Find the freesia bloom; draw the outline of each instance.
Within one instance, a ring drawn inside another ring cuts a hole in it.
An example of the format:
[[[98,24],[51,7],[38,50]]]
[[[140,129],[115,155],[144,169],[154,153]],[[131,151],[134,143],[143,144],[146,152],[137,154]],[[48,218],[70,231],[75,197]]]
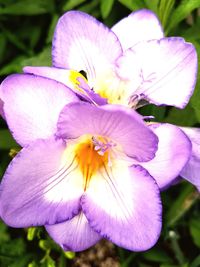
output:
[[[103,237],[112,241],[116,244],[125,248],[136,251],[145,250],[153,246],[159,237],[161,226],[161,207],[158,183],[163,188],[176,177],[187,161],[191,152],[191,144],[182,131],[172,125],[164,124],[158,124],[147,127],[142,116],[132,109],[119,105],[97,105],[81,102],[71,90],[62,84],[47,78],[26,74],[10,75],[1,85],[0,96],[4,103],[3,110],[6,121],[16,140],[23,148],[11,162],[2,180],[0,191],[0,213],[3,220],[12,227],[24,227],[44,225],[51,236],[63,249],[77,251],[83,250],[94,244]],[[171,146],[176,140],[176,147]]]
[[[145,124],[144,118],[128,107],[136,108],[142,99],[159,105],[168,104],[184,108],[194,88],[196,65],[196,54],[193,46],[180,38],[164,38],[159,22],[152,12],[144,10],[132,14],[110,29],[87,14],[76,11],[66,13],[58,22],[53,41],[53,67],[25,67],[24,72],[35,74],[14,75],[7,78],[2,84],[0,90],[0,97],[3,102],[3,114],[14,137],[23,148],[10,164],[1,183],[0,208],[1,216],[6,223],[15,227],[25,227],[44,224],[51,237],[66,250],[80,251],[89,247],[104,237],[125,248],[136,251],[144,250],[153,246],[158,239],[161,227],[161,208],[159,190],[166,187],[178,176],[190,157],[191,153],[191,143],[182,130],[170,124]],[[125,37],[123,27],[130,30],[133,24],[134,33],[129,38]],[[148,31],[142,36],[144,28]]]
[[[92,17],[82,12],[76,11],[70,11],[63,15],[59,20],[54,34],[52,51],[53,67],[25,67],[24,72],[44,76],[59,81],[67,85],[75,91],[79,95],[87,97],[86,101],[95,102],[94,97],[100,96],[98,104],[104,103],[106,98],[108,103],[116,104],[116,103],[131,107],[135,109],[144,103],[152,103],[156,105],[171,105],[180,108],[184,108],[188,102],[195,86],[197,69],[197,56],[194,46],[190,43],[185,42],[183,38],[175,37],[171,37],[165,38],[163,32],[162,28],[156,16],[150,10],[141,10],[133,13],[120,21],[110,29]],[[86,74],[87,80],[79,73],[81,72]],[[196,184],[193,178],[190,182]],[[188,180],[190,176],[187,172]]]
[[[55,30],[52,47],[52,55],[53,67],[25,67],[23,71],[47,77],[57,80],[66,84],[71,88],[75,87],[74,82],[82,75],[78,72],[86,73],[87,81],[89,86],[94,92],[107,99],[108,103],[121,104],[136,107],[138,103],[142,99],[157,105],[171,105],[182,108],[186,105],[193,91],[196,82],[197,60],[196,52],[194,46],[190,43],[185,42],[183,38],[175,37],[165,38],[160,24],[156,16],[150,10],[142,10],[132,13],[126,18],[120,21],[110,29],[96,19],[89,15],[79,11],[70,11],[64,14],[59,20]]]

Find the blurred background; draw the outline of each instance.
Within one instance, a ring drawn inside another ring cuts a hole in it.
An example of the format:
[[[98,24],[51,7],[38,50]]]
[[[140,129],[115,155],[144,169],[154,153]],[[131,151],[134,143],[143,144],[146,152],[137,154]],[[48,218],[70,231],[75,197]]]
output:
[[[199,195],[194,187],[185,181],[181,181],[178,185],[173,186],[161,194],[164,208],[163,215],[163,227],[162,234],[156,246],[147,252],[135,253],[120,248],[104,240],[89,250],[80,253],[64,252],[50,239],[42,228],[17,229],[9,228],[0,220],[0,267],[64,267],[68,266],[83,267],[190,267],[200,267],[200,208]],[[119,20],[133,11],[143,8],[148,8],[155,12],[159,18],[164,29],[166,36],[181,36],[194,44],[200,56],[200,0],[69,0],[0,0],[0,77],[1,81],[9,74],[22,72],[22,67],[27,65],[40,66],[51,66],[51,42],[55,26],[59,17],[65,12],[72,9],[84,11],[92,15],[110,27]],[[143,114],[154,115],[157,121],[168,122],[178,125],[200,127],[200,95],[199,72],[198,75],[198,82],[193,96],[184,110],[168,107],[157,107],[153,105],[146,106],[140,110]],[[1,178],[8,164],[20,149],[10,135],[5,122],[1,118],[0,123],[0,172]]]

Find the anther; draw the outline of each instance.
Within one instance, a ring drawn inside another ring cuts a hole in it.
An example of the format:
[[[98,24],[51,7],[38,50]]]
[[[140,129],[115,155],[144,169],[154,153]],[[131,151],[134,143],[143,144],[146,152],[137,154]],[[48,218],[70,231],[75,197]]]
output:
[[[111,148],[116,145],[117,144],[115,144],[111,141],[104,143],[106,142],[103,142],[97,138],[93,136],[92,139],[92,141],[94,145],[94,150],[97,151],[98,154],[102,156],[103,156],[105,152]]]

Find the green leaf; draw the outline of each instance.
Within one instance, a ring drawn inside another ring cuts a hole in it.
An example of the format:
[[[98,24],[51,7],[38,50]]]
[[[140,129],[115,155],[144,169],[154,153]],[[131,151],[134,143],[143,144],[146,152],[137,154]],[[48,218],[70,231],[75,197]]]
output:
[[[189,104],[183,109],[179,109],[174,107],[170,109],[168,114],[164,120],[165,122],[178,125],[181,126],[194,126],[198,121],[198,119],[195,112],[194,108]]]
[[[100,3],[100,0],[95,0],[97,1],[93,1],[90,3],[85,2],[87,3],[78,9],[84,12],[88,13],[94,16],[95,16],[96,12],[98,13],[97,10],[99,11],[100,10],[96,7],[98,7]]]
[[[27,267],[27,265],[31,258],[31,255],[27,254],[23,255],[22,256],[17,258],[12,264],[9,264],[9,267]]]
[[[24,59],[25,61],[26,57],[27,56],[22,55],[21,56],[15,57],[12,61],[7,64],[6,64],[1,68],[0,69],[0,75],[7,75],[13,73],[18,73],[22,72],[22,65],[23,67],[22,63]]]
[[[1,221],[0,222],[0,243],[2,244],[4,242],[8,241],[10,238],[7,230],[8,230],[7,226]]]
[[[114,3],[114,0],[101,0],[100,5],[101,13],[103,18],[105,19],[110,13]]]
[[[181,249],[179,243],[180,236],[179,235],[176,231],[172,230],[171,229],[168,233],[168,238],[170,242],[170,244],[171,250],[172,250],[177,261],[180,265],[181,266],[186,266],[184,265],[186,261],[184,254]]]
[[[55,8],[54,5],[54,1],[52,0],[15,0],[11,1],[8,1],[8,3],[6,5],[4,0],[5,7],[0,7],[0,14],[15,15],[35,15],[47,13],[51,13],[53,12]]]
[[[64,253],[61,253],[60,258],[59,256],[58,266],[56,267],[64,267],[68,266],[67,263],[67,259],[64,255]]]
[[[158,10],[159,14],[159,17],[161,21],[162,26],[163,26],[164,29],[168,22],[168,19],[171,13],[175,3],[175,0],[160,0],[159,11]]]
[[[53,36],[57,22],[58,22],[59,16],[56,14],[52,16],[52,19],[49,27],[47,36],[46,41],[46,43],[51,45]]]
[[[190,232],[194,242],[196,246],[200,248],[200,218],[195,218],[191,219],[189,226]]]
[[[15,72],[20,73],[18,72],[22,72],[22,68],[26,66],[51,66],[51,46],[46,46],[43,51],[36,55],[32,57],[22,56],[17,57],[2,68],[0,70],[0,75],[6,75]]]
[[[200,265],[200,255],[198,256],[197,256],[191,264],[190,267],[199,267]]]
[[[67,11],[75,8],[81,4],[87,1],[85,0],[68,0],[62,8],[63,11]]]
[[[185,184],[184,182],[184,186],[180,192],[179,196],[177,196],[177,197],[173,203],[173,205],[168,211],[165,218],[166,220],[166,224],[164,224],[168,227],[171,227],[175,225],[180,218],[184,215],[199,198],[199,194],[198,193],[192,185],[187,183]]]
[[[45,47],[43,51],[36,55],[32,57],[28,58],[25,59],[21,61],[21,66],[51,66],[51,46],[46,46],[48,47]]]
[[[31,32],[31,36],[27,36],[29,39],[30,37],[30,44],[31,50],[33,50],[33,48],[37,45],[40,40],[42,34],[42,30],[41,27],[35,26],[34,24],[34,27],[29,27],[29,29]],[[32,51],[30,52],[33,53]]]
[[[187,40],[192,42],[199,39],[200,35],[199,37],[200,21],[200,17],[197,17],[194,24],[190,25],[190,27],[186,29],[185,27],[180,29],[181,31],[181,36],[182,36]]]
[[[134,11],[140,9],[145,8],[145,2],[144,4],[143,0],[119,0],[120,3],[124,5],[124,6],[128,8],[132,11]]]
[[[6,51],[7,47],[6,48],[7,40],[5,34],[1,33],[0,34],[0,64],[3,60],[3,58]]]
[[[17,35],[9,30],[1,24],[0,23],[0,28],[1,30],[9,41],[15,46],[19,49],[23,51],[25,54],[30,55],[31,52],[29,50],[25,44],[21,41]]]
[[[1,254],[8,255],[6,256],[12,258],[15,257],[19,257],[24,254],[25,250],[25,244],[22,238],[18,238],[16,239],[12,239],[12,242],[5,242],[3,246],[0,246],[0,256]]]
[[[153,11],[157,14],[158,12],[158,4],[160,0],[154,0],[148,1],[150,0],[144,0],[145,4],[147,8],[152,10]]]
[[[198,69],[197,78],[197,83],[193,94],[190,100],[190,104],[194,110],[196,114],[198,120],[200,121],[200,68]],[[200,63],[200,47],[199,43],[195,42],[192,43],[196,46],[195,47],[198,55],[198,66]]]
[[[152,261],[162,263],[168,263],[168,264],[172,263],[172,261],[171,257],[167,255],[167,253],[163,250],[155,248],[152,249],[144,253],[143,254],[143,258],[149,261]]]
[[[1,138],[0,145],[0,149],[6,149],[8,150],[12,148],[18,147],[17,143],[15,141],[9,131],[10,130],[4,129],[0,129],[0,134]]]
[[[147,116],[153,116],[155,117],[155,121],[158,122],[162,122],[165,116],[166,111],[166,107],[164,106],[159,106],[159,107],[152,104],[149,104],[145,106],[140,109],[140,113],[141,111],[142,115]]]
[[[169,23],[168,24],[166,30],[167,33],[171,30],[179,23],[184,19],[195,9],[200,7],[200,0],[182,0],[181,2],[176,9],[172,12]]]

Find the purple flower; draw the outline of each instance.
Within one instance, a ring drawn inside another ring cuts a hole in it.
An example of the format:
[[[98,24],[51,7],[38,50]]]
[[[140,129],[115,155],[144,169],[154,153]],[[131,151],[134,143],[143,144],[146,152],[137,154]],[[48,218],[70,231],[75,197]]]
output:
[[[111,240],[118,245],[135,251],[147,249],[154,245],[159,236],[161,227],[161,206],[158,186],[147,170],[140,165],[155,157],[158,141],[157,137],[145,124],[142,117],[132,110],[118,105],[105,105],[100,107],[78,101],[77,97],[65,86],[52,80],[30,75],[13,75],[4,80],[1,86],[1,98],[4,103],[4,112],[7,123],[17,141],[24,147],[11,162],[4,176],[1,184],[0,211],[2,219],[9,225],[16,227],[25,227],[41,225],[45,225],[48,232],[64,249],[77,251],[85,249],[97,242],[100,238],[105,237]]]
[[[15,227],[24,227],[44,225],[51,236],[63,249],[78,251],[86,249],[103,237],[107,238],[118,245],[134,251],[146,250],[154,245],[159,236],[161,228],[161,206],[158,186],[165,187],[176,177],[187,161],[191,152],[191,144],[180,129],[168,124],[158,124],[147,127],[142,117],[133,110],[119,105],[109,105],[97,106],[82,102],[77,98],[71,90],[62,84],[46,78],[26,74],[10,75],[1,85],[0,96],[4,103],[3,109],[6,121],[16,140],[23,148],[11,162],[2,180],[0,193],[0,213],[3,220],[9,225]],[[176,147],[171,146],[176,141]]]
[[[197,62],[197,56],[194,46],[190,43],[185,42],[183,38],[175,37],[165,38],[160,24],[156,16],[150,10],[141,10],[133,13],[120,21],[110,29],[89,15],[79,11],[70,11],[64,14],[59,20],[54,33],[52,55],[53,67],[25,67],[24,72],[48,77],[60,81],[76,91],[74,87],[74,81],[81,77],[80,71],[86,72],[89,88],[92,88],[94,92],[107,99],[109,103],[128,105],[135,108],[141,100],[144,100],[157,105],[172,105],[181,108],[185,107],[193,91],[196,82]]]
[[[154,245],[159,236],[161,228],[161,208],[159,190],[165,188],[178,176],[190,157],[191,153],[191,143],[181,129],[169,124],[158,124],[146,125],[142,117],[135,111],[125,106],[136,107],[141,99],[157,104],[166,104],[184,107],[194,89],[196,65],[196,54],[192,45],[179,38],[164,38],[161,28],[153,13],[143,10],[131,15],[114,26],[112,31],[89,15],[76,11],[68,12],[59,20],[54,37],[53,46],[53,67],[26,67],[25,72],[34,74],[13,75],[4,80],[0,88],[0,98],[3,102],[3,114],[14,137],[23,148],[10,164],[2,180],[0,191],[0,213],[3,220],[12,227],[24,227],[44,225],[52,238],[66,250],[81,251],[96,243],[103,236],[118,245],[134,251],[146,250]],[[133,24],[135,29],[132,37],[124,38],[123,25],[129,30]],[[145,38],[141,36],[141,31],[149,20]],[[173,89],[179,87],[181,83],[181,92]],[[105,105],[107,101],[114,105]],[[80,99],[89,102],[84,104]],[[150,38],[155,40],[145,41]]]
[[[197,69],[197,57],[195,49],[192,44],[185,42],[183,38],[175,37],[165,38],[163,32],[162,28],[155,14],[148,10],[141,10],[133,13],[120,21],[110,29],[92,17],[82,12],[76,11],[72,11],[68,12],[61,17],[58,23],[54,34],[52,55],[53,59],[53,67],[24,67],[25,72],[46,77],[57,80],[67,85],[80,95],[80,88],[87,88],[86,96],[90,95],[87,101],[102,104],[106,98],[109,103],[120,104],[137,109],[141,104],[148,103],[152,103],[158,105],[172,105],[180,108],[184,108],[188,102],[195,86]],[[169,129],[175,129],[174,126],[166,125],[162,125],[160,129],[166,129],[166,135],[171,142],[167,145],[175,146],[177,138],[175,139],[168,134]],[[157,179],[159,185],[162,188],[169,184],[165,178],[161,181],[160,175]],[[84,71],[87,75],[87,82],[79,72]],[[180,151],[176,150],[173,155],[174,159],[178,156]],[[168,175],[165,171],[164,177]],[[199,183],[192,180],[194,184]],[[178,134],[181,130],[176,130]],[[96,100],[99,93],[98,101]],[[169,180],[171,180],[171,174]]]

